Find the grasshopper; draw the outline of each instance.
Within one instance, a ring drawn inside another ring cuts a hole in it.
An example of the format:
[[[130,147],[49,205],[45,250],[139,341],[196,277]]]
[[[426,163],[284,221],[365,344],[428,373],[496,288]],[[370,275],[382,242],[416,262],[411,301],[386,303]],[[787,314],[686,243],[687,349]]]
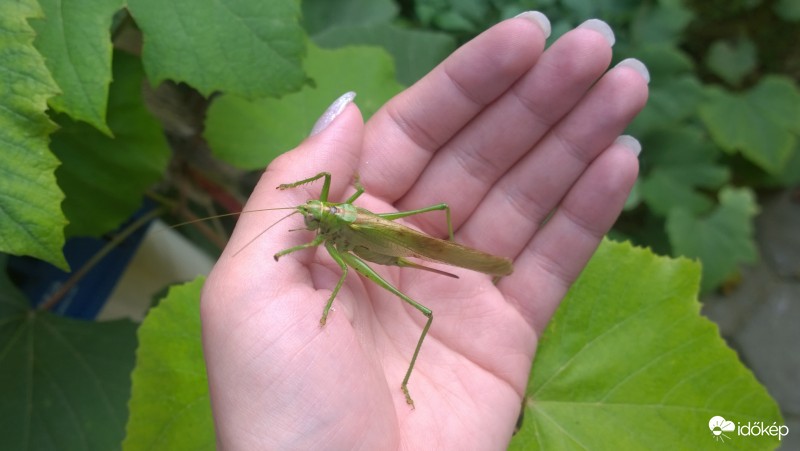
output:
[[[493,255],[455,243],[448,204],[442,203],[414,210],[377,214],[351,204],[366,191],[356,178],[354,185],[357,191],[342,203],[328,202],[331,173],[321,172],[315,176],[292,183],[278,185],[277,190],[287,190],[324,178],[320,198],[295,207],[295,212],[303,215],[306,228],[317,233],[310,242],[279,251],[273,256],[276,261],[281,257],[301,250],[323,245],[342,271],[342,275],[335,286],[324,308],[320,323],[324,327],[333,302],[344,282],[350,268],[392,293],[421,312],[427,319],[400,387],[408,404],[414,407],[407,385],[424,340],[432,324],[433,314],[431,310],[403,293],[373,270],[366,262],[425,270],[455,278],[459,277],[447,272],[421,265],[407,259],[411,257],[473,270],[497,277],[512,274],[513,266],[509,259]],[[438,239],[397,223],[396,219],[438,210],[445,210],[450,241]]]

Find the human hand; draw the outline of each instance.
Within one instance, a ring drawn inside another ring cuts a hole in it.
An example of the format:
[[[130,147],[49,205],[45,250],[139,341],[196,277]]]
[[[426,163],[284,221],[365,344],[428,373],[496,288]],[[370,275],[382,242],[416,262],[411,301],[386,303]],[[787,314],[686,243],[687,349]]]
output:
[[[408,384],[417,409],[407,405],[400,386],[426,318],[394,295],[352,272],[339,292],[326,325],[320,328],[319,317],[342,271],[322,247],[290,254],[275,263],[273,253],[311,240],[311,234],[275,227],[239,251],[266,227],[262,214],[243,215],[229,244],[205,284],[201,306],[204,348],[219,446],[234,449],[441,449],[489,449],[506,447],[516,422],[538,339],[560,301],[618,215],[638,173],[636,140],[616,139],[647,100],[646,71],[634,61],[608,70],[612,47],[597,23],[571,31],[543,52],[549,26],[527,16],[503,21],[461,48],[419,82],[391,100],[364,125],[355,105],[342,102],[317,125],[319,132],[271,163],[249,200],[246,210],[301,204],[319,196],[320,182],[280,192],[274,187],[327,171],[333,174],[329,201],[342,201],[352,193],[352,177],[358,173],[366,191],[355,203],[375,213],[419,208],[442,202],[450,204],[456,242],[514,260],[514,273],[493,285],[491,276],[445,266],[440,268],[460,275],[458,281],[419,270],[370,265],[404,293],[434,311],[434,320]],[[401,220],[437,238],[447,237],[444,214],[428,213]]]

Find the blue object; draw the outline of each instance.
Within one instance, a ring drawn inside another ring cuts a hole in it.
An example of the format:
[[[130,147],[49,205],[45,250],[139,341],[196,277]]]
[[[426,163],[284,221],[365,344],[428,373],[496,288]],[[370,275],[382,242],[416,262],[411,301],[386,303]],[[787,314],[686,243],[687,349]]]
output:
[[[148,223],[131,234],[110,252],[70,289],[51,311],[65,316],[83,319],[94,319],[105,304],[139,246],[150,224]],[[44,302],[62,286],[72,275],[46,262],[29,257],[21,257],[11,256],[8,261],[8,272],[12,279],[31,302],[34,307]],[[80,268],[108,243],[109,239],[86,237],[74,237],[67,240],[64,249],[65,258],[74,271]],[[147,202],[138,212],[118,229],[120,231],[154,207]]]

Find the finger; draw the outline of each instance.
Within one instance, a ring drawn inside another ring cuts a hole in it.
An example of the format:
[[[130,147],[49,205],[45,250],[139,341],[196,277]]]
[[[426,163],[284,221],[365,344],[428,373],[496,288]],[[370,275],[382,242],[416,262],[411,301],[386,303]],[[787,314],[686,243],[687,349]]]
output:
[[[512,84],[534,64],[544,48],[545,32],[536,22],[521,17],[505,21],[491,28],[460,48],[417,83],[391,100],[369,120],[365,132],[364,164],[359,170],[365,185],[371,194],[391,202],[403,195],[415,181],[434,153],[477,115],[483,108],[505,92]]]
[[[534,68],[439,152],[412,189],[399,204],[402,208],[429,203],[434,195],[452,206],[454,227],[458,228],[482,200],[495,182],[543,137],[557,123],[576,106],[606,69],[611,59],[610,43],[604,36],[593,30],[579,28],[565,35],[546,51]],[[443,230],[431,217],[421,218],[423,228],[442,234]]]
[[[332,182],[329,194],[329,200],[336,200],[342,196],[346,189],[350,189],[361,157],[363,134],[363,120],[359,110],[353,102],[356,93],[349,92],[335,100],[316,123],[311,135],[296,148],[280,156],[270,163],[251,196],[250,202],[259,202],[262,195],[268,196],[272,200],[273,195],[282,199],[288,197],[292,199],[295,205],[319,196],[322,180],[287,190],[277,191],[276,187],[280,184],[291,183],[308,178],[323,172],[332,173]]]
[[[602,238],[612,226],[622,209],[638,173],[638,161],[636,153],[630,146],[617,142],[595,159],[570,190],[556,211],[541,229],[527,244],[515,261],[515,273],[499,282],[499,288],[517,308],[538,333],[542,332],[559,303],[592,255]]]
[[[484,250],[500,255],[515,256],[536,232],[539,226],[558,204],[598,154],[611,145],[637,113],[644,107],[648,94],[646,77],[624,64],[609,71],[568,115],[551,130],[528,154],[497,182],[459,232],[459,239],[468,244],[481,240],[487,243]]]

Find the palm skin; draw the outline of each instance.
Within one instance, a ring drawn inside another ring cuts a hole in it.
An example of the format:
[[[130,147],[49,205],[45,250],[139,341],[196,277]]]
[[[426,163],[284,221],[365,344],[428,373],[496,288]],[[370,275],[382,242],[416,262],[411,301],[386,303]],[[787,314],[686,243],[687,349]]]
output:
[[[356,105],[348,105],[327,127],[269,165],[245,210],[298,205],[319,196],[321,182],[281,191],[274,188],[327,171],[333,174],[329,201],[343,201],[353,192],[351,182],[356,173],[367,190],[355,203],[375,213],[415,209],[442,202],[450,204],[456,242],[514,260],[514,273],[494,284],[490,276],[446,266],[436,266],[461,277],[454,279],[423,271],[370,265],[390,283],[433,311],[434,320],[408,384],[416,409],[407,404],[400,387],[426,317],[391,293],[351,271],[323,328],[318,319],[342,271],[322,247],[294,252],[274,262],[274,253],[312,240],[314,233],[288,230],[302,227],[293,218],[244,246],[279,216],[269,212],[243,215],[228,246],[206,282],[201,303],[204,347],[218,442],[224,449],[494,449],[506,447],[517,419],[538,337],[566,292],[620,212],[639,170],[635,154],[614,141],[647,100],[646,80],[626,66],[607,70],[611,57],[610,44],[598,33],[588,29],[574,29],[544,51],[545,32],[530,20],[519,18],[501,22],[461,48],[414,86],[394,97],[364,125]],[[441,239],[448,235],[443,213],[430,212],[400,221]]]

